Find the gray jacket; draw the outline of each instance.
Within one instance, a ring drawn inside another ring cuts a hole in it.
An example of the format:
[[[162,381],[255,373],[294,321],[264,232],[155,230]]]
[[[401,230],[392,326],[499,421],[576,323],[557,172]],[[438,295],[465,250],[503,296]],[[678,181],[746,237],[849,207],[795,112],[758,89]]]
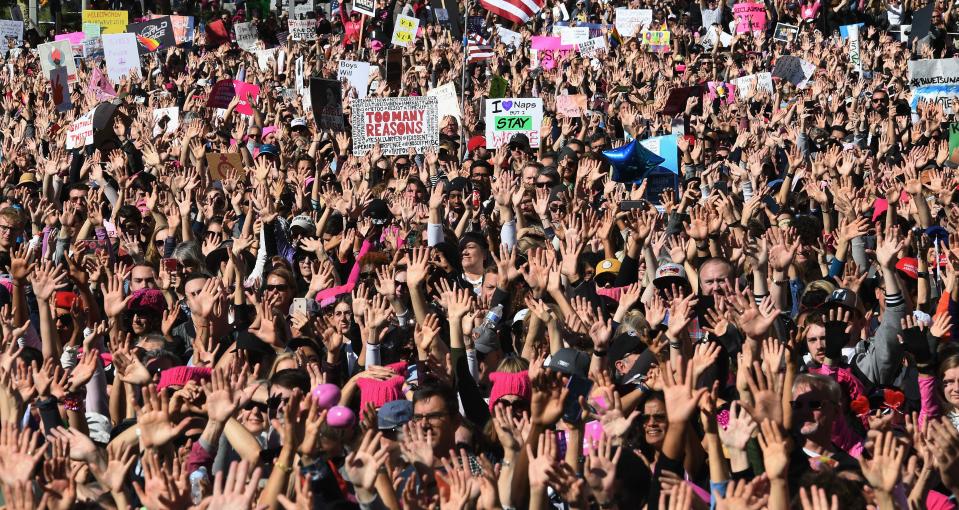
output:
[[[880,325],[872,338],[867,341],[862,341],[857,344],[853,362],[861,374],[868,379],[862,382],[869,385],[890,385],[894,384],[902,366],[904,348],[897,338],[901,331],[901,321],[908,312],[901,294],[886,297],[886,306]]]

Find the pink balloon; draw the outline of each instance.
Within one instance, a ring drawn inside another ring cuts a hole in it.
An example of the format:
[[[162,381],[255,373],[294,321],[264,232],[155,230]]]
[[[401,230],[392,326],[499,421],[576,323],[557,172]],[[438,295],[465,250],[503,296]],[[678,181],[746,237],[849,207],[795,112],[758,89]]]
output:
[[[348,407],[336,405],[328,410],[327,419],[327,424],[332,427],[337,428],[348,428],[353,426],[355,422],[355,416],[352,410]]]
[[[312,395],[315,400],[321,409],[328,409],[336,405],[339,401],[341,397],[340,388],[333,384],[318,384],[312,391]]]

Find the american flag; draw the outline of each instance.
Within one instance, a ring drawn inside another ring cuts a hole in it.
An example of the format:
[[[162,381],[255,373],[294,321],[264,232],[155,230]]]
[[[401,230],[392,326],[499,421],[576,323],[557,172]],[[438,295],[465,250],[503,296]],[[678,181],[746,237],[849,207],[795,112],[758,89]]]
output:
[[[482,6],[497,15],[520,25],[524,24],[537,14],[543,7],[545,0],[480,0]]]
[[[494,53],[487,40],[486,40],[477,34],[470,34],[468,37],[467,46],[468,62],[473,62],[491,59]]]

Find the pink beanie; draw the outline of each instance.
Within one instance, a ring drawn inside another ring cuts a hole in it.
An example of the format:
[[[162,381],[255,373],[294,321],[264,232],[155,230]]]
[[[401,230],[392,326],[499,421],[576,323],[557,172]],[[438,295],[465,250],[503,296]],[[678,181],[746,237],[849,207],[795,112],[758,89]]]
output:
[[[391,401],[403,399],[402,387],[405,381],[405,376],[407,365],[404,361],[385,366],[397,374],[385,380],[380,380],[369,378],[361,378],[356,381],[361,393],[360,410],[366,409],[367,403],[373,403],[374,407],[379,408]]]
[[[495,403],[502,397],[508,395],[518,396],[529,401],[531,397],[531,384],[528,375],[528,371],[515,372],[517,373],[493,372],[488,376],[492,384],[489,401],[489,408],[492,413]]]
[[[161,372],[157,389],[161,390],[169,386],[183,386],[192,380],[200,382],[210,379],[212,371],[209,367],[177,366]]]

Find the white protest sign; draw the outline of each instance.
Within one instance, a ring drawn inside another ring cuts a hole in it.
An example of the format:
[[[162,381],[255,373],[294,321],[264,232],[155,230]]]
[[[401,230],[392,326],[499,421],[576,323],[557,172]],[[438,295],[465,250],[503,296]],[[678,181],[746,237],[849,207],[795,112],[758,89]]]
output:
[[[757,92],[761,90],[765,91],[769,93],[773,93],[773,87],[772,76],[770,72],[764,72],[736,78],[733,81],[736,87],[737,97],[740,99],[748,99],[753,92]]]
[[[271,49],[256,50],[255,53],[257,60],[258,67],[262,71],[269,71],[270,67],[270,60],[272,57],[275,61],[278,48],[269,48]]]
[[[419,19],[401,14],[397,17],[392,35],[391,44],[395,46],[406,47],[415,40],[419,24]]]
[[[720,30],[711,29],[701,41],[704,48],[710,49],[719,44],[723,47],[728,47],[732,43],[733,37],[731,34]]]
[[[460,104],[454,84],[450,82],[432,89],[427,92],[427,96],[436,97],[438,101],[438,112],[441,119],[446,116],[454,116],[459,122],[462,118],[460,110]]]
[[[615,27],[619,34],[624,37],[633,37],[643,28],[650,26],[652,22],[652,9],[638,9],[616,8],[615,13]]]
[[[51,71],[60,66],[67,66],[68,77],[72,80],[76,78],[76,65],[73,50],[69,40],[63,40],[40,44],[37,48],[38,55],[44,75],[49,77]],[[135,36],[131,35],[135,42]]]
[[[511,137],[517,134],[523,134],[528,137],[532,148],[538,148],[540,144],[540,130],[543,120],[543,103],[541,98],[503,98],[501,99],[486,99],[486,148],[495,149],[508,144]]]
[[[426,149],[439,149],[439,118],[437,97],[418,97],[396,97],[356,99],[352,104],[353,149],[354,155],[363,156],[379,142],[383,155],[408,154],[410,149],[414,149],[420,154]]]
[[[808,61],[792,55],[782,55],[777,61],[771,76],[780,78],[789,82],[800,89],[805,87],[806,82],[813,76],[816,66]]]
[[[505,45],[519,48],[522,42],[522,35],[519,33],[497,25],[497,34],[499,35],[500,39]]]
[[[588,58],[596,57],[605,53],[606,51],[606,41],[604,37],[596,37],[583,42],[578,45],[578,49],[581,55]]]
[[[316,19],[291,19],[288,21],[289,37],[295,41],[312,41],[316,39]]]
[[[242,49],[250,52],[255,46],[258,38],[256,29],[252,22],[245,22],[243,23],[237,23],[234,25],[234,29],[238,46]]]
[[[857,72],[862,73],[862,66],[860,50],[859,26],[854,24],[848,27],[847,31],[850,48],[850,62],[854,64],[856,67]]]
[[[154,137],[164,134],[172,134],[179,128],[179,107],[169,107],[167,108],[158,108],[153,111],[154,119],[158,124],[154,127],[153,134]],[[168,119],[165,131],[159,123],[164,118]]]
[[[909,78],[909,83],[911,88],[920,87],[930,85],[950,85],[959,84],[959,60],[952,58],[948,59],[932,59],[912,60],[908,62]]]
[[[122,76],[128,76],[131,70],[140,71],[140,59],[137,46],[136,35],[132,33],[119,33],[117,34],[103,34],[101,38],[103,42],[104,57],[107,66],[108,76],[115,83],[120,83]]]
[[[11,38],[15,39],[17,42],[17,46],[22,45],[23,37],[24,21],[0,20],[0,36],[2,36],[2,41],[6,48],[6,41]]]
[[[589,27],[566,27],[553,25],[553,35],[557,35],[560,36],[562,45],[575,45],[587,41],[589,38]]]
[[[358,98],[365,98],[368,94],[368,87],[371,67],[369,63],[356,61],[343,60],[339,61],[338,78],[341,82],[345,78],[356,91]]]
[[[93,142],[93,117],[96,107],[94,109],[86,113],[70,124],[67,130],[66,149],[70,150],[92,144]]]

